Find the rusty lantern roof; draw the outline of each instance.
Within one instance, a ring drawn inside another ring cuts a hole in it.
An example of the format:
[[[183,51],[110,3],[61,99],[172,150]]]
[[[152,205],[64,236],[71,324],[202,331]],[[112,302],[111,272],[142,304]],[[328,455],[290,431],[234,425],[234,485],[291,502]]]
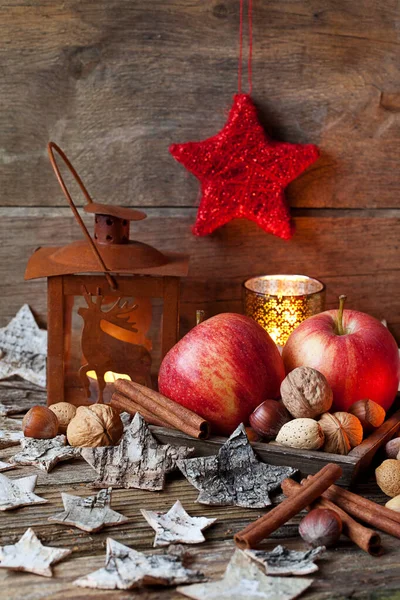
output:
[[[86,239],[81,241],[74,242],[62,247],[40,247],[29,259],[25,274],[26,280],[60,275],[103,272],[112,288],[116,288],[111,273],[185,277],[188,272],[189,256],[179,253],[161,252],[150,245],[129,239],[130,222],[147,218],[145,213],[134,209],[93,202],[78,174],[63,151],[51,141],[48,145],[50,161],[62,189]],[[95,215],[94,234],[92,238],[76,207],[64,182],[54,156],[54,150],[60,155],[79,185],[87,201],[83,211]]]

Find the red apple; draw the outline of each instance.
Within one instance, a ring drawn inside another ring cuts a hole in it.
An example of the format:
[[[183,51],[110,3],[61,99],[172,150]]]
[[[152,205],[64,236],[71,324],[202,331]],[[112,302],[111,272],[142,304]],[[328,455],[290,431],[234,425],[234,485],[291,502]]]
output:
[[[285,376],[283,362],[277,347],[266,331],[250,317],[232,313],[224,313],[210,318],[198,325],[180,340],[167,354],[161,364],[159,375],[159,390],[163,394],[197,413],[210,422],[213,431],[230,435],[241,422],[247,423],[249,415],[265,399],[278,397],[281,382]]]
[[[399,383],[400,364],[398,347],[392,335],[384,325],[370,315],[352,310],[343,310],[345,300],[345,296],[340,296],[340,310],[330,310],[308,318],[299,325],[291,334],[283,350],[283,359],[287,373],[300,366],[307,366],[317,369],[326,377],[333,391],[333,411],[347,411],[352,404],[358,400],[368,398],[381,405],[385,410],[389,409],[395,398]]]

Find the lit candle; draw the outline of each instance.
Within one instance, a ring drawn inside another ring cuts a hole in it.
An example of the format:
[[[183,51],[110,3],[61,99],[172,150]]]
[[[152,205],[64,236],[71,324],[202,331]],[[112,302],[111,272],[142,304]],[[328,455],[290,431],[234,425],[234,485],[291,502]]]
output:
[[[245,313],[263,326],[278,346],[284,346],[291,332],[305,319],[324,310],[325,298],[325,286],[321,281],[302,275],[267,275],[251,278],[244,282],[244,305]]]
[[[107,371],[104,376],[104,380],[106,384],[103,394],[103,403],[109,403],[114,392],[114,382],[118,379],[123,379],[132,380],[128,375],[115,373],[111,371]],[[97,401],[99,392],[97,376],[95,371],[88,371],[87,376],[90,382],[89,388],[91,395],[91,401]]]

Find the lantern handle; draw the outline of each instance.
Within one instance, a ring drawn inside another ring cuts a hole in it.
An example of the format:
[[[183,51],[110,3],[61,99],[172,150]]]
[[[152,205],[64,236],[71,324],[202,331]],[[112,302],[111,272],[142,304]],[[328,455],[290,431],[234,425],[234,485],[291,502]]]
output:
[[[116,282],[109,272],[99,251],[82,219],[74,203],[61,174],[54,155],[54,150],[61,157],[78,184],[86,199],[89,204],[93,202],[83,182],[75,169],[63,151],[58,145],[51,141],[50,141],[47,146],[50,162],[60,185],[75,217],[95,256],[95,257],[101,268],[111,289],[115,291],[118,287]]]

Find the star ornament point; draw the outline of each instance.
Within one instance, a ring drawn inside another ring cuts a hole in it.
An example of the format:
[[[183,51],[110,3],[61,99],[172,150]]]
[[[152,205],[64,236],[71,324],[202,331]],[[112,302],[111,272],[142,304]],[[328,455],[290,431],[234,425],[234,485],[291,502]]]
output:
[[[257,223],[263,230],[284,239],[289,239],[293,233],[289,212],[284,193],[286,186],[317,160],[319,153],[318,148],[311,144],[305,145],[274,141],[268,137],[258,119],[256,107],[248,94],[236,94],[227,122],[219,133],[203,141],[170,145],[170,152],[174,158],[199,179],[201,186],[201,198],[196,221],[192,229],[194,234],[200,236],[208,235],[218,228],[235,218],[246,218]]]

